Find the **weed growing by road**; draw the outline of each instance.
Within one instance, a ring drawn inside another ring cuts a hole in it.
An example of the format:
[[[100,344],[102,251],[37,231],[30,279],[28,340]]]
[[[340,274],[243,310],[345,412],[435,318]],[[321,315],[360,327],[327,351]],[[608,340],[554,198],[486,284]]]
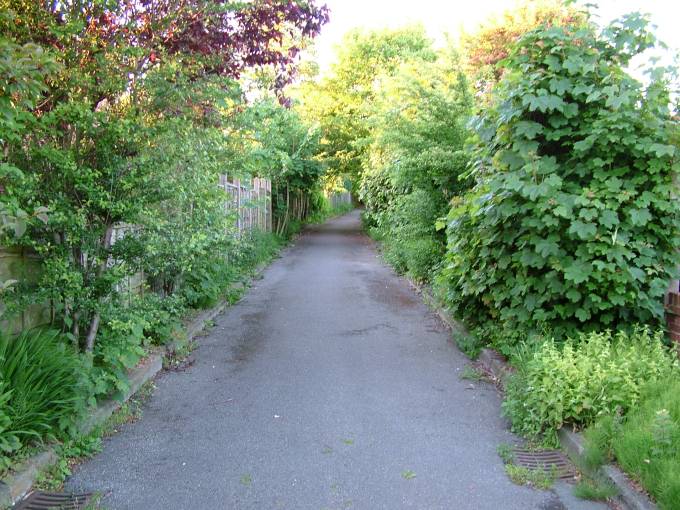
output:
[[[190,341],[179,346],[174,350],[163,358],[163,368],[166,370],[172,370],[176,371],[180,370],[184,370],[190,366],[193,362],[189,358],[192,352],[196,349],[197,345],[196,341]]]
[[[617,495],[618,492],[616,488],[610,484],[606,483],[599,483],[592,480],[581,480],[574,488],[574,495],[582,499],[598,501],[605,501]]]
[[[460,375],[460,379],[464,379],[473,381],[478,382],[484,380],[485,376],[483,372],[477,368],[471,365],[466,365],[463,369]]]
[[[528,485],[540,489],[547,490],[551,488],[557,478],[557,474],[554,469],[547,472],[541,469],[530,469],[510,463],[505,465],[506,471],[513,483],[520,485]]]
[[[485,344],[475,336],[467,334],[455,335],[454,339],[459,349],[472,360],[476,360]]]
[[[499,455],[505,464],[513,463],[514,459],[514,455],[513,450],[513,446],[507,443],[503,443],[497,446],[497,451],[498,455]]]
[[[416,473],[410,470],[404,470],[401,475],[403,479],[410,480],[416,477]]]
[[[55,491],[61,490],[67,477],[71,475],[73,467],[85,460],[92,457],[101,451],[102,447],[101,435],[96,432],[87,435],[72,439],[58,446],[55,450],[58,457],[58,461],[44,471],[39,474],[34,485],[34,489],[40,490]]]

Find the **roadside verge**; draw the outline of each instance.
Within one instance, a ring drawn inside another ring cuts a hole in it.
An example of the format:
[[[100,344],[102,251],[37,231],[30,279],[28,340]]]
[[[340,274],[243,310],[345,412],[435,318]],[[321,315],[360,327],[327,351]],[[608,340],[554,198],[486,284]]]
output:
[[[637,490],[624,472],[614,465],[608,464],[596,470],[590,470],[584,469],[584,463],[581,459],[584,452],[584,440],[582,434],[572,431],[566,426],[557,431],[561,447],[580,469],[590,478],[610,484],[615,487],[618,493],[615,500],[628,510],[654,510],[658,507],[651,501],[647,495]],[[410,280],[411,284],[421,295],[425,303],[432,309],[451,332],[453,336],[467,334],[466,328],[454,319],[436,298],[429,287],[422,286]],[[501,354],[492,349],[486,348],[480,352],[478,361],[487,372],[502,386],[513,369]]]

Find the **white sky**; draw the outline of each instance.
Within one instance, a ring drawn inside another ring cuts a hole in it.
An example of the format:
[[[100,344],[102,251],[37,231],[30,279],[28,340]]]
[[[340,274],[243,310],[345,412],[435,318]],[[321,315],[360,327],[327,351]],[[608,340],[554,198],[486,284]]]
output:
[[[448,33],[456,37],[462,30],[471,32],[488,17],[502,12],[516,5],[516,0],[335,0],[320,0],[319,4],[326,3],[331,10],[331,21],[324,27],[316,43],[316,52],[322,71],[327,70],[334,57],[334,46],[338,44],[347,31],[356,27],[374,28],[395,27],[416,23],[423,23],[431,37],[438,39],[444,33]],[[653,23],[657,26],[657,37],[673,48],[680,48],[680,0],[589,0],[599,5],[600,19],[605,22],[618,17],[623,14],[637,10],[651,14]]]

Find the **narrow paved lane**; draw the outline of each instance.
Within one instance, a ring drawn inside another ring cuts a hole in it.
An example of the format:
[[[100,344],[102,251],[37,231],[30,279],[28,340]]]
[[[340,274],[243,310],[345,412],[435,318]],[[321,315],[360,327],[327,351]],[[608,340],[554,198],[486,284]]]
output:
[[[96,490],[108,494],[103,505],[111,509],[239,509],[358,509],[557,510],[566,508],[555,493],[515,486],[507,478],[495,448],[513,440],[500,416],[499,397],[492,387],[458,378],[467,361],[451,343],[447,332],[406,283],[380,262],[370,241],[361,232],[357,211],[310,230],[266,271],[241,302],[219,317],[211,333],[200,341],[193,366],[185,372],[163,373],[141,420],[106,441],[104,452],[80,467],[68,483],[69,488]]]

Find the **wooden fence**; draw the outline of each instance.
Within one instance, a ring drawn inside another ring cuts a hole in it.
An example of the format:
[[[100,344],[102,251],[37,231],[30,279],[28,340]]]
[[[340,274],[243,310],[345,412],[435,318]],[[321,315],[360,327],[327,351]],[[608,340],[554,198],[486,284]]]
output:
[[[343,205],[352,203],[351,193],[347,192],[343,192],[341,193],[333,193],[328,196],[332,208],[337,208]]]
[[[242,179],[235,179],[221,174],[219,186],[230,196],[225,206],[229,209],[237,209],[236,225],[239,232],[250,231],[257,229],[268,232],[272,231],[272,195],[271,181],[262,178]]]

